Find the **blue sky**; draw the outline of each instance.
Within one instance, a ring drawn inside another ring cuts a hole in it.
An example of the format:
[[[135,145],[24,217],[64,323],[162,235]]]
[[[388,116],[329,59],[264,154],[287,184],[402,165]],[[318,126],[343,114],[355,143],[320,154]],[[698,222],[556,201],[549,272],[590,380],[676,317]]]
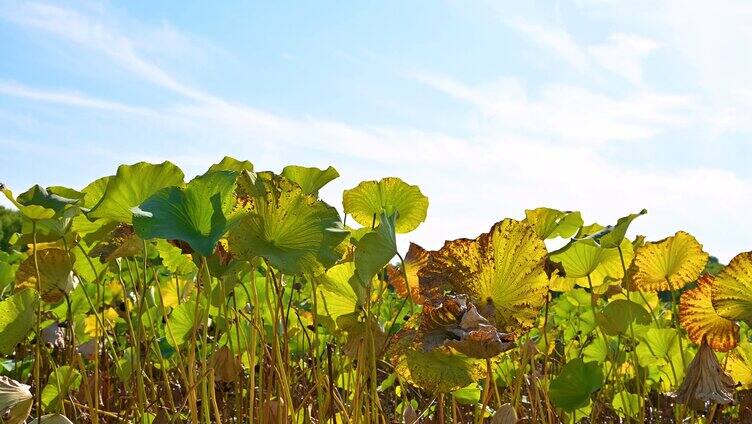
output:
[[[252,160],[258,169],[280,170],[284,165],[335,166],[343,175],[321,193],[332,204],[340,206],[341,192],[363,180],[393,175],[420,186],[431,201],[427,222],[408,238],[435,249],[446,239],[475,236],[503,217],[523,217],[524,209],[543,206],[582,211],[586,221],[605,224],[646,207],[650,213],[634,223],[634,231],[658,240],[681,229],[694,233],[709,251],[725,261],[739,251],[752,249],[752,228],[747,217],[752,206],[752,54],[752,3],[741,1],[629,1],[587,0],[552,2],[243,2],[213,5],[206,2],[0,2],[0,179],[18,193],[33,184],[81,187],[99,176],[112,174],[120,163],[172,160],[192,176],[226,155]]]

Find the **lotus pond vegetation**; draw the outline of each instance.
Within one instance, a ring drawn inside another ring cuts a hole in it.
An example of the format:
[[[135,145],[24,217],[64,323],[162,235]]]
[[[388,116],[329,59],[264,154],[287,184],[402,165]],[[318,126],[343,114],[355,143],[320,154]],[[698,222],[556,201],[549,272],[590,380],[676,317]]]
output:
[[[540,207],[488,224],[487,232],[449,241],[433,252],[412,243],[404,253],[397,246],[428,217],[429,200],[418,187],[394,177],[362,182],[342,194],[342,216],[318,191],[340,174],[335,170],[288,165],[280,172],[256,171],[251,163],[227,157],[187,182],[183,171],[171,162],[128,164],[80,189],[35,186],[17,195],[4,185],[0,189],[17,208],[12,235],[5,235],[0,260],[0,409],[2,423],[499,423],[752,423],[752,252],[740,252],[725,267],[704,251],[700,241],[680,229],[666,239],[626,238],[629,225],[648,211],[636,211],[606,225],[587,222],[583,213]]]

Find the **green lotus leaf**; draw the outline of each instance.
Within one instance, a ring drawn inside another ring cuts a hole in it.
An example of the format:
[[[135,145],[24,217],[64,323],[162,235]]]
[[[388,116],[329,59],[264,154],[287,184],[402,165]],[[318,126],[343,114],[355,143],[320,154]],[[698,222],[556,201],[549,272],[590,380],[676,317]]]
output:
[[[543,207],[525,211],[526,218],[525,219],[535,230],[540,239],[550,239],[558,237],[565,238],[571,237],[577,233],[583,225],[583,221],[580,212],[564,212],[554,209]]]
[[[242,174],[239,180],[238,223],[231,228],[228,235],[229,250],[239,259],[250,260],[256,257],[264,257],[273,266],[285,274],[318,273],[333,265],[339,259],[334,248],[346,237],[347,232],[337,230],[342,227],[339,215],[334,208],[306,193],[295,183],[288,179],[268,172],[263,172],[258,174],[246,173]]]
[[[426,218],[428,203],[428,198],[422,194],[417,186],[410,185],[395,177],[390,177],[377,181],[364,181],[354,188],[345,191],[343,195],[344,212],[351,215],[360,225],[367,227],[375,227],[379,222],[379,218],[383,213],[387,216],[396,215],[395,229],[397,233],[407,233],[418,227]]]
[[[380,223],[377,228],[365,235],[358,241],[354,255],[354,259],[358,276],[362,284],[367,285],[389,262],[397,253],[396,238],[394,228],[395,216],[388,217],[383,215],[379,219]]]
[[[550,256],[551,261],[560,263],[564,267],[566,279],[573,279],[576,284],[583,287],[589,287],[588,276],[593,287],[599,287],[608,283],[620,281],[624,276],[624,269],[617,249],[603,247],[581,240],[573,240],[562,248],[554,252]],[[627,240],[622,240],[621,247],[624,263],[628,264],[634,255],[631,243]]]
[[[590,242],[605,248],[615,248],[619,246],[625,238],[627,230],[634,219],[647,213],[646,208],[637,213],[628,215],[618,219],[616,225],[606,227],[584,238],[583,241]]]
[[[181,304],[172,310],[168,318],[165,332],[167,339],[172,347],[177,349],[190,339],[193,329],[197,322],[197,306],[195,300],[190,300]]]
[[[4,185],[0,183],[0,190],[6,197],[19,211],[24,217],[35,221],[49,219],[53,218],[56,214],[56,210],[42,205],[34,204],[25,204],[17,200],[16,199],[10,189],[9,189]],[[33,187],[30,191],[34,191]]]
[[[674,328],[655,328],[651,327],[637,336],[639,342],[635,350],[640,365],[644,367],[654,367],[656,374],[654,379],[662,381],[662,390],[668,390],[679,385],[684,377],[683,360],[689,363],[694,353],[685,346],[685,358],[682,359],[682,352],[679,341],[680,336]]]
[[[71,230],[80,235],[85,237],[90,244],[98,240],[114,228],[117,222],[113,222],[107,219],[96,219],[92,221],[85,215],[77,215],[73,220]],[[105,192],[109,181],[113,177],[107,176],[98,179],[87,185],[81,192],[83,195],[81,202],[81,206],[89,210],[98,204]]]
[[[211,165],[207,172],[208,173],[216,171],[233,171],[239,173],[245,171],[252,172],[254,168],[252,163],[248,161],[240,161],[229,156],[225,156],[219,163]]]
[[[228,217],[233,210],[237,173],[230,171],[216,171],[199,176],[190,181],[185,187],[166,187],[156,192],[133,211],[133,224],[138,235],[144,239],[160,238],[181,240],[187,242],[193,250],[206,257],[213,253],[217,243],[227,230]]]
[[[628,417],[636,419],[639,415],[639,396],[635,394],[627,392],[626,390],[622,390],[614,395],[612,402],[612,406],[617,413],[624,417]]]
[[[346,262],[334,266],[329,269],[323,274],[317,278],[318,300],[318,311],[320,315],[328,317],[335,323],[339,317],[350,314],[358,310],[358,305],[362,304],[365,298],[365,294],[355,274],[356,270],[354,262]]]
[[[0,353],[5,354],[10,354],[19,342],[23,341],[34,324],[36,306],[39,299],[36,291],[30,289],[26,289],[16,293],[0,302]]]
[[[626,333],[631,323],[636,322],[639,324],[647,325],[651,322],[651,318],[649,314],[641,305],[626,299],[617,299],[609,302],[604,308],[602,312],[596,314],[596,320],[605,334],[612,336]]]
[[[586,406],[590,401],[591,394],[601,388],[603,383],[603,376],[601,365],[596,362],[589,362],[585,363],[581,358],[575,358],[565,364],[561,371],[550,383],[549,394],[552,401],[556,406],[568,412],[571,412],[579,408]]]
[[[281,175],[297,183],[303,190],[307,194],[317,196],[320,189],[333,180],[339,177],[339,173],[331,166],[324,170],[314,167],[307,167],[292,165],[284,167]]]
[[[184,174],[178,167],[170,162],[164,162],[160,164],[152,164],[141,162],[131,165],[121,165],[114,177],[109,178],[104,194],[100,200],[91,210],[88,215],[90,219],[105,218],[112,221],[132,224],[132,208],[138,206],[155,193],[165,187],[178,186],[183,186]]]
[[[484,233],[474,240],[462,239],[447,241],[439,251],[432,252],[428,264],[419,272],[420,288],[435,288],[447,283],[455,292],[466,294],[471,302],[477,306],[479,312],[496,326],[499,331],[520,334],[531,327],[540,310],[544,306],[548,288],[548,279],[544,267],[547,253],[545,245],[527,222],[506,219],[494,225],[488,233]]]
[[[62,409],[62,399],[68,398],[68,393],[79,388],[82,379],[80,373],[76,369],[66,365],[59,367],[50,373],[49,379],[42,392],[42,404],[47,412],[60,412]]]
[[[197,267],[190,256],[182,253],[181,249],[162,239],[156,241],[156,249],[162,259],[163,264],[171,273],[179,275],[186,275],[197,271]]]

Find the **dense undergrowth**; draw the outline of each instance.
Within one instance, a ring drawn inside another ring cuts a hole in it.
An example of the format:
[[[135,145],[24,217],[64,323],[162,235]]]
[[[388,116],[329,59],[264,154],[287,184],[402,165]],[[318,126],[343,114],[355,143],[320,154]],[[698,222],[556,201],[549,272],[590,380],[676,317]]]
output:
[[[524,211],[524,220],[503,219],[478,237],[448,241],[436,252],[413,244],[403,257],[396,242],[427,219],[428,199],[416,188],[396,178],[367,181],[343,193],[343,209],[349,222],[317,195],[320,188],[339,175],[335,170],[287,166],[281,173],[255,172],[250,162],[227,158],[185,184],[183,172],[172,163],[127,165],[81,189],[36,186],[17,196],[1,187],[23,216],[21,230],[0,255],[0,411],[3,422],[150,423],[293,423],[491,422],[495,423],[620,422],[752,422],[752,252],[740,253],[726,267],[711,259],[694,237],[682,231],[660,241],[625,238],[629,224],[647,211],[628,215],[608,226],[584,223],[580,213],[541,208]],[[549,250],[545,241],[555,239],[564,247]]]

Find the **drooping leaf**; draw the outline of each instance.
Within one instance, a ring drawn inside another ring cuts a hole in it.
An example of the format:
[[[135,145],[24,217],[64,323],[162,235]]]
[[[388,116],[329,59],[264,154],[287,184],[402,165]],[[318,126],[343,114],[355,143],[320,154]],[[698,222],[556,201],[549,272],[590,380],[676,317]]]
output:
[[[415,334],[408,332],[398,338],[397,345],[406,345],[403,349],[395,348],[396,353],[392,355],[391,360],[397,374],[403,379],[431,393],[448,393],[466,386],[477,381],[485,372],[485,363],[481,360],[473,359],[461,354],[452,352],[448,349],[437,349],[427,352],[415,349],[411,347],[414,340]]]
[[[339,177],[339,173],[331,166],[324,170],[314,167],[306,167],[293,165],[289,165],[284,168],[281,175],[297,183],[306,194],[317,196],[320,189],[333,180]]]
[[[583,221],[580,212],[564,212],[554,209],[543,207],[530,210],[525,210],[526,220],[534,229],[539,238],[544,239],[549,239],[558,237],[565,238],[569,238],[576,234],[583,224]]]
[[[734,402],[734,381],[723,369],[714,353],[706,343],[701,343],[699,350],[687,369],[686,376],[680,387],[669,395],[675,398],[677,403],[692,405],[703,405],[707,402],[712,402],[721,405],[726,405]]]
[[[34,204],[25,205],[17,201],[10,189],[7,188],[4,184],[0,183],[0,190],[6,197],[19,211],[22,215],[31,220],[40,220],[53,218],[57,212],[53,209]]]
[[[697,279],[704,268],[709,255],[702,250],[702,246],[694,237],[683,231],[678,231],[675,235],[657,242],[647,243],[635,251],[635,258],[630,268],[631,281],[635,288],[644,291],[654,291],[679,290],[689,283]]]
[[[739,341],[739,326],[733,321],[722,317],[718,314],[713,306],[711,298],[713,277],[706,275],[698,279],[698,287],[686,291],[682,294],[679,309],[679,320],[682,326],[686,330],[691,341],[699,345],[705,342],[714,350],[724,352],[734,348]]]
[[[75,257],[71,257],[66,250],[60,249],[47,249],[38,251],[37,256],[37,260],[41,282],[41,297],[45,302],[54,303],[62,299],[64,295],[71,292],[77,283],[76,278],[72,273],[72,268]],[[19,267],[16,273],[16,289],[29,288],[37,290],[37,279],[34,256],[30,255]]]
[[[647,213],[647,210],[643,209],[638,213],[630,214],[624,217],[620,218],[614,226],[607,227],[606,231],[601,231],[597,237],[596,240],[599,245],[606,248],[615,248],[620,245],[624,239],[629,226],[634,219]]]
[[[418,272],[428,263],[429,253],[425,249],[414,243],[410,243],[408,251],[404,258],[404,263],[398,268],[391,265],[387,265],[387,271],[389,283],[393,286],[396,292],[400,297],[404,298],[409,296],[412,301],[417,304],[422,304],[424,300],[420,290]]]
[[[16,344],[24,340],[34,324],[36,306],[39,299],[35,290],[25,289],[1,301],[0,302],[0,353],[5,354],[10,354],[16,346]]]
[[[592,393],[601,388],[603,381],[603,375],[600,364],[593,362],[589,362],[585,363],[581,358],[575,358],[565,364],[559,374],[551,381],[549,391],[550,397],[554,405],[566,411],[571,412],[588,404]]]
[[[78,370],[67,365],[59,367],[50,373],[48,381],[42,392],[42,404],[47,412],[60,412],[62,409],[62,399],[68,398],[68,393],[79,388],[81,381],[81,376]]]
[[[719,315],[728,319],[745,321],[747,324],[752,325],[752,252],[743,252],[734,257],[730,262],[719,274],[716,278],[712,286],[712,303]]]
[[[362,284],[368,285],[376,274],[381,271],[397,253],[396,236],[394,229],[395,216],[387,217],[382,215],[380,218],[380,223],[377,228],[362,237],[357,244],[354,256],[354,260],[358,276]]]
[[[256,257],[264,257],[276,268],[287,274],[316,273],[334,264],[339,259],[334,253],[336,247],[348,234],[337,229],[342,227],[337,210],[310,195],[305,194],[297,184],[283,177],[265,172],[257,174],[242,174],[240,180],[240,188],[245,194],[239,200],[239,205],[242,209],[237,225],[233,226],[228,235],[229,248],[233,255],[241,259],[250,260]]]
[[[152,164],[142,162],[131,165],[121,165],[118,169],[116,175],[108,179],[105,192],[101,199],[91,210],[88,215],[90,219],[106,218],[111,221],[132,224],[132,208],[139,205],[162,188],[183,185],[184,174],[177,166],[169,162],[164,162],[160,164]]]
[[[229,156],[225,156],[220,162],[215,164],[211,165],[207,172],[208,173],[219,171],[231,171],[235,172],[240,173],[244,171],[252,172],[254,168],[252,163],[246,160],[242,161],[236,159]]]
[[[423,195],[417,186],[410,185],[395,177],[390,177],[377,181],[364,181],[354,188],[345,191],[343,195],[343,204],[345,213],[351,215],[361,226],[372,227],[379,224],[379,220],[382,213],[386,216],[396,216],[395,229],[396,233],[406,233],[415,229],[425,220],[428,206],[428,198]]]
[[[533,321],[545,303],[548,281],[544,268],[544,261],[547,253],[544,243],[526,222],[507,219],[494,225],[488,233],[484,233],[474,240],[462,239],[447,241],[441,249],[431,254],[428,265],[420,271],[420,285],[438,287],[446,281],[455,292],[467,294],[471,302],[478,306],[478,310],[502,332],[519,334],[532,326]]]
[[[3,417],[3,423],[8,424],[20,424],[25,422],[31,411],[33,404],[33,396],[30,390],[30,386],[4,376],[0,376],[0,411],[8,411]]]
[[[212,255],[217,243],[227,230],[228,217],[233,208],[237,173],[230,171],[216,171],[199,176],[190,181],[185,187],[166,187],[156,192],[133,210],[133,223],[137,234],[144,239],[160,238],[186,241],[192,249],[204,256]]]

